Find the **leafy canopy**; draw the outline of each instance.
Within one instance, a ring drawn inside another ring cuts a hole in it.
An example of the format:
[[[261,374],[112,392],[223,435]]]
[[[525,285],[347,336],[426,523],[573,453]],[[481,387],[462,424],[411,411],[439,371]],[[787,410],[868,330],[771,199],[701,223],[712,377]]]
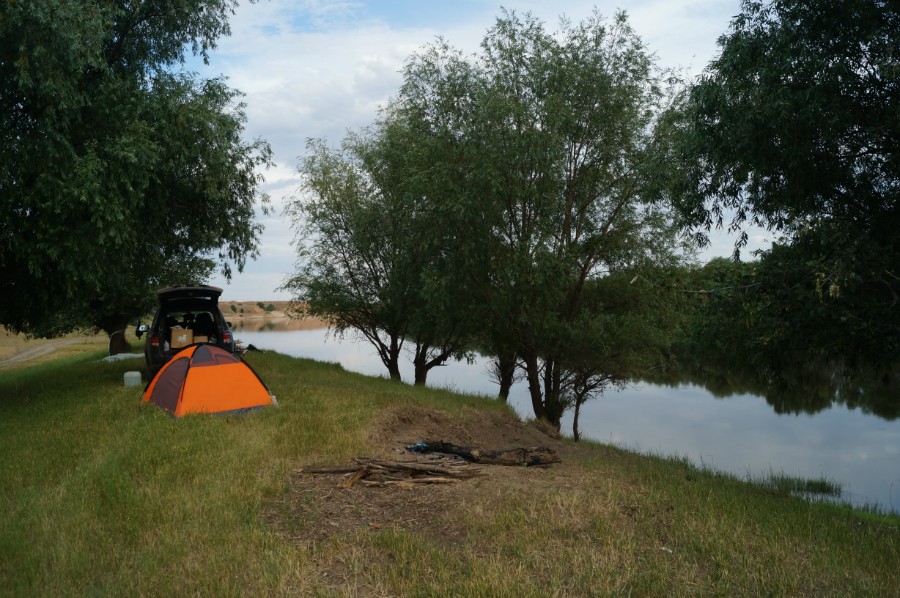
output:
[[[611,377],[624,375],[627,350],[596,341],[599,333],[614,329],[600,302],[584,302],[585,290],[612,273],[675,261],[676,230],[664,206],[652,200],[646,180],[653,120],[661,98],[651,59],[621,13],[608,22],[598,14],[578,25],[564,23],[560,33],[549,33],[536,18],[505,12],[483,38],[481,54],[469,58],[440,40],[408,59],[400,93],[372,132],[347,139],[339,152],[314,141],[301,167],[306,195],[294,201],[295,220],[302,225],[299,272],[288,284],[305,312],[328,318],[337,330],[358,329],[377,348],[392,377],[399,378],[395,357],[406,341],[415,343],[416,382],[425,382],[421,371],[474,347],[498,357],[507,384],[517,360],[528,374],[535,414],[558,425],[574,384],[598,392]]]
[[[773,323],[765,345],[768,353],[798,350],[835,354],[858,353],[869,359],[889,361],[898,357],[900,282],[898,232],[900,228],[900,81],[897,58],[900,13],[897,3],[880,0],[776,0],[769,3],[745,1],[731,28],[719,41],[721,52],[669,120],[679,144],[669,157],[675,171],[673,188],[682,214],[702,231],[725,224],[738,231],[749,221],[782,233],[778,245],[761,259],[753,309],[772,308],[762,314]]]
[[[339,335],[351,330],[360,334],[376,348],[392,379],[400,380],[399,355],[405,344],[414,345],[415,382],[424,385],[429,370],[461,352],[462,327],[457,317],[464,313],[463,304],[453,302],[460,297],[459,288],[449,283],[464,277],[452,258],[454,227],[440,218],[441,186],[428,178],[426,142],[419,138],[400,114],[386,108],[383,119],[369,130],[347,136],[340,149],[328,147],[324,140],[310,140],[300,168],[303,180],[302,194],[292,200],[289,209],[299,233],[297,241],[300,258],[298,271],[284,286],[294,294],[296,311],[325,319]]]
[[[569,403],[567,381],[575,379],[572,369],[588,361],[604,365],[593,370],[600,378],[609,374],[609,349],[594,341],[602,316],[585,304],[585,290],[594,281],[616,272],[676,261],[677,234],[665,206],[657,202],[648,180],[655,117],[663,97],[650,56],[621,13],[608,21],[597,14],[579,24],[566,23],[554,34],[532,16],[505,12],[485,35],[479,55],[467,58],[442,41],[426,48],[408,61],[398,106],[442,152],[435,152],[430,169],[455,190],[441,202],[460,232],[454,253],[465,256],[472,295],[479,298],[473,309],[481,346],[506,364],[515,359],[526,369],[535,415],[557,424]]]
[[[749,219],[764,226],[794,234],[822,220],[838,219],[865,228],[875,227],[880,216],[895,213],[898,188],[898,90],[897,41],[900,19],[896,4],[879,0],[778,0],[769,4],[745,1],[728,34],[719,39],[721,53],[691,90],[686,105],[686,149],[693,158],[688,201],[706,201],[711,209],[702,214],[701,225],[720,224],[730,209],[736,226]]]
[[[236,4],[233,0],[102,2],[48,0],[44,2],[4,2],[0,8],[0,259],[0,323],[15,330],[48,335],[83,325],[106,325],[146,311],[158,285],[201,281],[218,265],[226,276],[255,254],[261,227],[255,223],[254,206],[260,181],[259,168],[270,164],[270,150],[264,141],[243,141],[244,113],[235,93],[220,79],[204,80],[177,70],[188,47],[205,58],[219,36],[229,33],[227,18]]]

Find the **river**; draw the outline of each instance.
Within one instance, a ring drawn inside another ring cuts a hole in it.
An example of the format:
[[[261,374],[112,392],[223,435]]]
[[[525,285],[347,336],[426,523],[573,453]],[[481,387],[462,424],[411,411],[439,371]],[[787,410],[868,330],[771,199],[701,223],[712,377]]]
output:
[[[580,419],[582,436],[642,453],[685,457],[695,464],[742,477],[764,477],[771,473],[815,479],[824,477],[843,486],[841,499],[857,506],[876,506],[883,511],[900,512],[900,418],[886,419],[839,403],[812,413],[778,414],[763,397],[750,393],[716,394],[695,383],[659,384],[635,381],[622,390],[611,390],[584,405]],[[305,358],[340,363],[345,369],[373,376],[387,376],[372,346],[351,336],[341,341],[329,335],[325,329],[285,330],[285,324],[269,320],[235,325],[236,337],[244,344]],[[496,396],[497,388],[487,375],[486,360],[479,359],[472,363],[454,362],[429,372],[428,386],[449,388],[464,393]],[[533,417],[526,384],[517,381],[512,390],[509,401],[522,418]],[[412,364],[402,363],[401,370],[404,381],[412,381]],[[571,435],[572,415],[563,418],[563,432]]]

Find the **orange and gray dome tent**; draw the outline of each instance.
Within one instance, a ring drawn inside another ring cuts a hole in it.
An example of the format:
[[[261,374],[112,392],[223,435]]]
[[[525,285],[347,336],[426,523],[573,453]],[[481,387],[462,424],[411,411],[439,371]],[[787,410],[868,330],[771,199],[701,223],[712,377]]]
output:
[[[153,403],[176,417],[196,413],[238,413],[273,405],[273,400],[266,386],[251,367],[240,358],[217,346],[208,344],[197,344],[186,347],[165,364],[147,385],[142,396],[142,403]]]

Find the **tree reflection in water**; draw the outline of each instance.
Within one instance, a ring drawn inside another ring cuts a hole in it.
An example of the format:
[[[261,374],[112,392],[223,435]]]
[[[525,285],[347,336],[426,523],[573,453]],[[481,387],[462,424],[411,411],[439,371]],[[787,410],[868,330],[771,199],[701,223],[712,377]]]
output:
[[[786,360],[778,371],[764,370],[749,367],[744,363],[727,363],[700,362],[682,358],[677,366],[653,370],[642,377],[641,381],[673,387],[688,384],[703,387],[718,399],[743,394],[762,396],[777,414],[817,413],[838,404],[889,420],[896,420],[900,414],[900,366],[879,370],[863,367],[853,367],[839,363],[818,363],[810,361]]]
[[[232,329],[236,332],[288,332],[306,330],[317,330],[325,328],[324,324],[318,320],[304,319],[296,319],[285,317],[277,317],[255,316],[232,320]]]

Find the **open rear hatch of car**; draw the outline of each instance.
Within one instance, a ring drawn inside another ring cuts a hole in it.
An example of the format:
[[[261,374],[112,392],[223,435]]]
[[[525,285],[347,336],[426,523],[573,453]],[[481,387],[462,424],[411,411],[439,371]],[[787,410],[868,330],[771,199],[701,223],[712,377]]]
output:
[[[207,285],[201,285],[193,287],[169,287],[158,290],[159,301],[162,303],[174,300],[193,298],[199,301],[208,301],[217,303],[223,291],[221,288]]]

